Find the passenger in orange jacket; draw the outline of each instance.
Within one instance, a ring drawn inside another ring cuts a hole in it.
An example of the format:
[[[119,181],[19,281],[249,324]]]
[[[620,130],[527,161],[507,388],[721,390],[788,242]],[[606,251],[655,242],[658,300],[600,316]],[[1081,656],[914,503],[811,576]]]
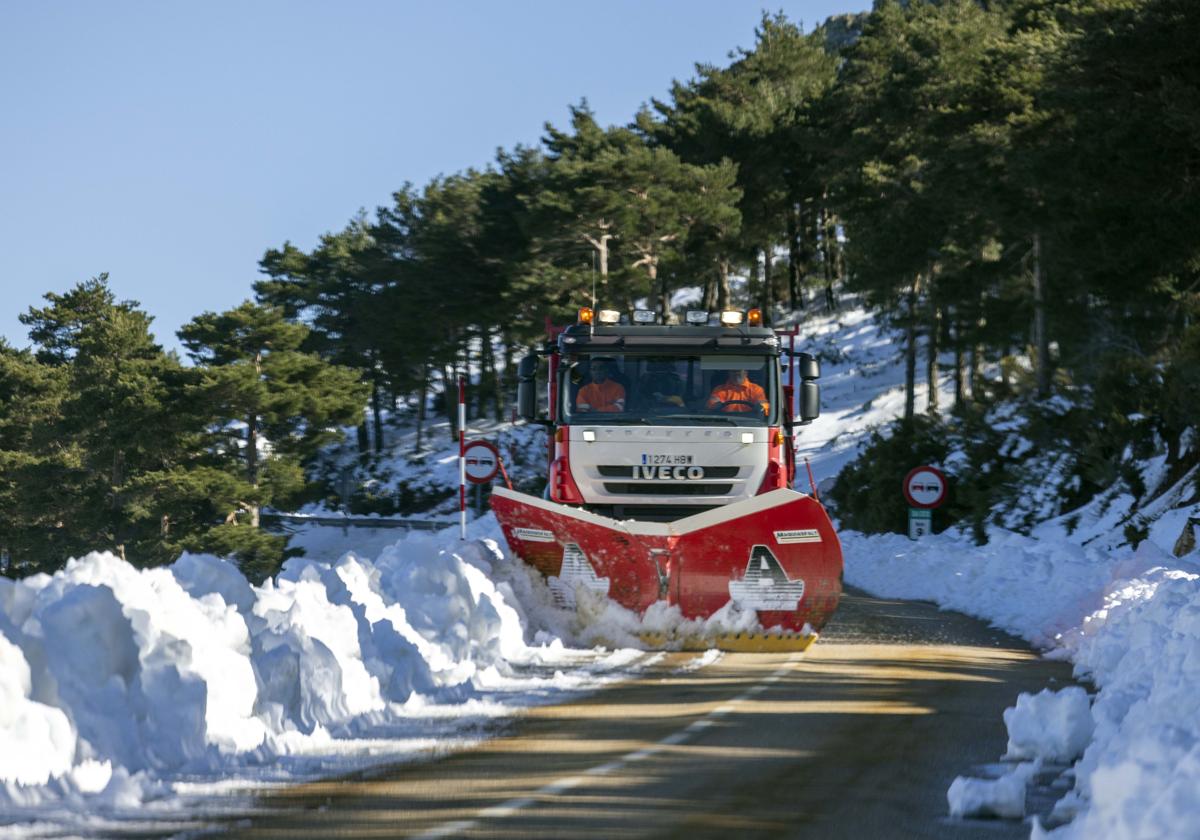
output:
[[[625,407],[625,389],[620,383],[609,379],[609,368],[607,362],[593,360],[591,373],[593,382],[581,388],[576,397],[576,407],[578,411],[585,412],[591,411],[606,413],[615,413],[623,411]]]
[[[722,410],[728,412],[746,412],[752,410],[752,406],[745,403],[760,403],[765,416],[770,407],[762,387],[748,379],[748,372],[744,370],[730,370],[725,382],[714,388],[706,404],[708,409],[715,409],[726,403],[734,402],[723,406]]]

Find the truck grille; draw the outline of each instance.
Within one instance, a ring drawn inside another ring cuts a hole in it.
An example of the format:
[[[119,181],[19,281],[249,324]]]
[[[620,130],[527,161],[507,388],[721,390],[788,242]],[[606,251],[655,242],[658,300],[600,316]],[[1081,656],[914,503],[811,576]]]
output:
[[[634,467],[626,465],[606,465],[597,467],[601,478],[634,478]],[[729,479],[737,477],[740,467],[735,466],[714,466],[710,467],[704,466],[704,478],[719,479]]]
[[[716,506],[678,505],[631,505],[618,504],[614,505],[587,505],[586,509],[611,518],[622,519],[635,519],[643,521],[666,522],[674,521],[706,511],[715,509]]]
[[[603,485],[607,493],[622,495],[669,495],[712,496],[729,494],[732,490],[733,485],[721,483],[650,481],[638,483],[629,483],[607,482]]]

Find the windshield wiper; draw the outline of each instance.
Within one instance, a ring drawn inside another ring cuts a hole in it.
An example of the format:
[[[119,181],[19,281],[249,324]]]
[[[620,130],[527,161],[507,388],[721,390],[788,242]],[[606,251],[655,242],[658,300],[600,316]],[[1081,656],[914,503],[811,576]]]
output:
[[[720,415],[700,414],[670,414],[666,415],[657,415],[656,419],[662,420],[666,419],[673,420],[692,420],[705,423],[735,425],[733,426],[741,425],[732,418]]]
[[[614,417],[602,415],[598,418],[575,416],[568,418],[568,422],[573,425],[624,425],[635,424],[650,425],[652,421],[643,417]]]

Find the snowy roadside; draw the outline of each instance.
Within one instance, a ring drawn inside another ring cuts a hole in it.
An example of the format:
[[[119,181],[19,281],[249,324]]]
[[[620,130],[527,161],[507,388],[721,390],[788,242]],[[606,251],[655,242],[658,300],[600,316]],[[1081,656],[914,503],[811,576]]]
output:
[[[297,558],[275,579],[253,588],[233,565],[212,556],[185,556],[168,568],[139,570],[109,554],[92,553],[54,575],[0,582],[0,834],[36,836],[103,832],[134,824],[172,830],[182,816],[245,809],[233,794],[251,788],[348,771],[367,764],[403,760],[474,743],[522,708],[561,700],[629,675],[655,659],[639,650],[571,649],[560,640],[571,639],[570,615],[557,608],[547,587],[499,549],[493,517],[473,522],[470,542],[459,542],[456,534],[390,534],[392,543],[371,554],[346,553],[333,563]]]
[[[529,705],[561,701],[627,675],[652,660],[639,650],[587,650],[597,640],[573,625],[573,615],[555,607],[547,585],[508,558],[493,517],[472,524],[471,543],[459,543],[456,532],[403,534],[390,529],[299,526],[295,542],[309,552],[264,587],[252,588],[233,567],[212,557],[185,557],[169,568],[139,571],[107,555],[91,554],[54,576],[0,582],[0,834],[59,835],[123,830],[130,821],[171,831],[181,817],[247,807],[239,792],[465,746],[493,733],[504,718]],[[848,582],[881,596],[922,599],[981,617],[1069,660],[1100,689],[1094,701],[1076,691],[1023,695],[1007,715],[1013,772],[1002,780],[963,780],[951,794],[951,808],[1023,814],[1026,781],[1042,768],[1083,756],[1073,769],[1077,792],[1063,800],[1058,817],[1077,816],[1053,837],[1200,836],[1200,552],[1178,560],[1166,553],[1188,518],[1200,511],[1171,489],[1141,511],[1150,537],[1136,553],[1120,547],[1133,500],[1115,491],[1082,510],[1043,524],[1029,538],[996,529],[984,547],[948,532],[915,544],[900,536],[843,534]],[[810,458],[818,485],[825,486],[858,452],[870,429],[897,416],[903,405],[894,345],[873,318],[859,308],[807,319],[807,348],[824,359],[824,414],[799,434],[799,455]],[[376,485],[383,496],[404,487],[446,496],[458,473],[449,447],[414,461],[395,455]],[[485,431],[512,437],[505,461],[530,468],[540,460],[540,439],[527,428],[497,424]],[[589,604],[611,641],[631,643],[630,615],[596,613],[607,605]]]
[[[1024,507],[1008,513],[1004,522],[1039,521],[1029,538],[993,526],[983,547],[964,535],[948,532],[916,542],[895,534],[870,536],[842,531],[847,582],[880,597],[927,600],[984,619],[1075,665],[1076,674],[1091,681],[1098,693],[1089,700],[1080,689],[1021,696],[1006,715],[1011,773],[1000,780],[957,780],[949,795],[952,813],[1023,816],[1027,781],[1046,767],[1069,765],[1075,789],[1060,802],[1050,821],[1072,820],[1049,832],[1053,838],[1200,837],[1200,549],[1179,558],[1170,553],[1190,521],[1200,520],[1200,505],[1194,502],[1195,470],[1167,487],[1165,457],[1158,456],[1139,465],[1143,486],[1158,489],[1143,507],[1120,485],[1065,515],[1053,516],[1064,481],[1052,456],[1031,453],[1032,474],[1045,469]],[[820,487],[858,454],[870,429],[901,415],[901,369],[886,331],[860,308],[806,320],[806,349],[823,358],[822,417],[799,433],[798,455],[810,458]],[[1146,538],[1135,552],[1127,547],[1126,524],[1144,526]],[[1180,442],[1181,453],[1196,444],[1194,431]],[[1008,446],[1032,446],[1014,431]]]
[[[1048,833],[1035,823],[1032,834],[1057,838],[1200,837],[1200,550],[1178,559],[1148,540],[1135,551],[1100,550],[1048,533],[1037,539],[995,530],[986,546],[977,546],[968,538],[948,532],[913,542],[900,535],[843,534],[847,582],[881,597],[927,600],[984,619],[1074,664],[1077,675],[1089,679],[1098,690],[1090,705],[1081,688],[1021,696],[1004,716],[1009,733],[1008,760],[1015,762],[1007,775],[997,780],[957,779],[948,794],[952,814],[1023,817],[1026,783],[1043,765],[1073,761],[1074,790],[1058,803],[1050,822],[1072,820]]]
[[[119,830],[128,821],[172,831],[185,811],[192,815],[245,807],[236,793],[470,744],[494,731],[502,719],[529,705],[563,701],[573,692],[589,691],[647,665],[654,658],[632,648],[633,633],[679,617],[656,614],[640,621],[608,604],[586,604],[593,627],[577,627],[578,616],[557,608],[545,583],[508,558],[493,517],[486,516],[471,524],[472,543],[460,543],[455,532],[407,534],[388,529],[295,526],[294,543],[308,553],[262,587],[251,587],[233,566],[213,557],[185,556],[170,567],[141,571],[106,554],[89,554],[55,575],[0,582],[0,834],[57,835]],[[860,430],[895,411],[891,397],[865,413],[860,404],[897,383],[888,363],[893,349],[862,309],[813,318],[809,331],[826,353],[831,425],[814,460],[819,478],[831,476],[853,453]],[[414,430],[404,423],[389,428],[388,454],[371,468],[370,491],[391,499],[403,488],[418,497],[449,498],[457,477],[457,450],[431,426],[425,456],[411,460]],[[471,432],[500,442],[514,482],[541,469],[541,428],[484,423]],[[349,476],[357,470],[357,455],[346,447],[330,452],[328,471]]]

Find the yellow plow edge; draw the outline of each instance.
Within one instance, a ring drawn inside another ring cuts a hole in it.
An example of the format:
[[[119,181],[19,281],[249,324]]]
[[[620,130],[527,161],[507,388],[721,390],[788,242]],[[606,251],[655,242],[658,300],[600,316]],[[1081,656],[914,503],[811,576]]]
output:
[[[784,633],[730,633],[707,636],[681,636],[673,634],[649,632],[638,634],[638,638],[650,649],[702,651],[714,648],[724,651],[768,653],[805,651],[818,638],[818,634]]]

